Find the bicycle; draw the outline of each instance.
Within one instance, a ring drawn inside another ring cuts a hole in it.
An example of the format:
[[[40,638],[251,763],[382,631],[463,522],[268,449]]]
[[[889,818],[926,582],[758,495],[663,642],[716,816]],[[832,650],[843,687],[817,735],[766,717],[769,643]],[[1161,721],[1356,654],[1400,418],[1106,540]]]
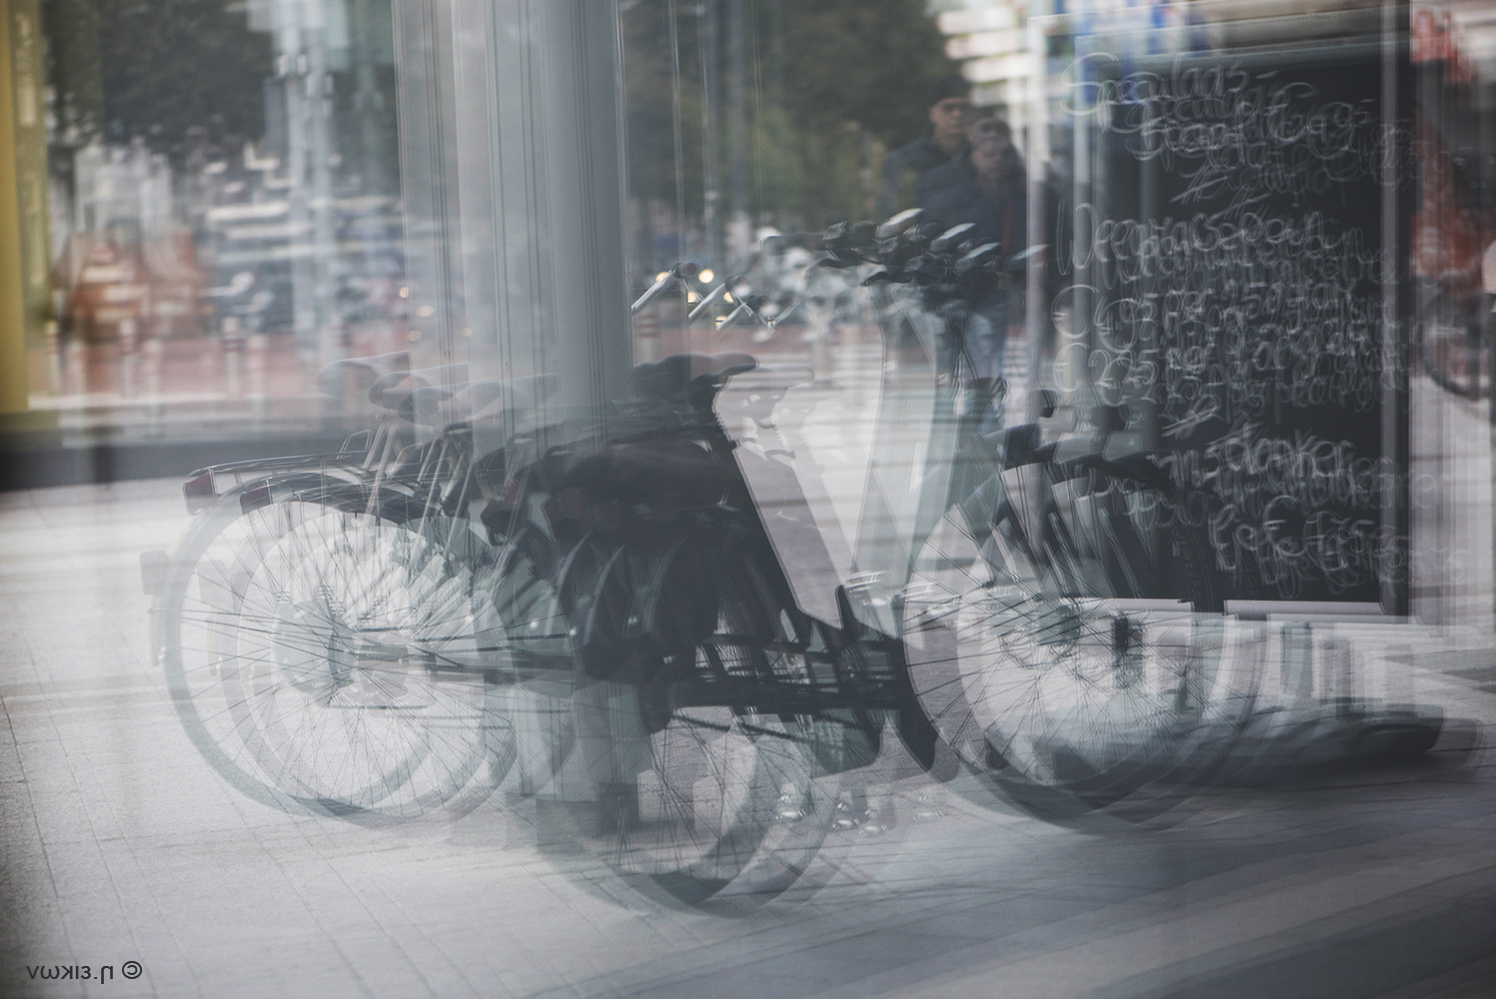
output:
[[[523,795],[539,798],[547,818],[640,887],[696,904],[733,886],[756,901],[777,896],[799,881],[827,834],[835,790],[816,780],[847,765],[845,741],[820,703],[758,705],[796,683],[828,693],[839,666],[835,635],[796,614],[731,460],[732,446],[710,409],[717,387],[750,364],[681,378],[679,359],[640,370],[632,427],[614,446],[627,452],[690,458],[676,484],[701,493],[687,507],[669,506],[644,533],[575,529],[575,517],[551,515],[587,482],[587,456],[564,444],[537,451],[536,433],[515,434],[504,451],[474,461],[468,425],[452,424],[426,445],[391,452],[392,434],[417,408],[378,379],[370,397],[392,414],[363,454],[219,466],[191,478],[186,491],[197,518],[157,586],[160,653],[181,717],[198,748],[236,787],[267,804],[370,821],[410,817],[457,800],[471,808],[520,762]],[[478,519],[470,513],[479,486],[497,497]],[[614,775],[575,790],[574,770]],[[618,509],[618,482],[593,497],[604,507]],[[598,841],[598,828],[627,833],[627,845]],[[466,787],[486,759],[489,778]],[[247,480],[220,493],[215,481]]]
[[[865,565],[875,582],[856,613],[876,621],[878,600],[891,607],[906,659],[894,704],[869,705],[863,729],[874,728],[881,709],[898,719],[921,764],[948,778],[956,772],[936,759],[951,755],[993,795],[980,795],[982,803],[1013,802],[1047,819],[1076,822],[1102,810],[1148,818],[1179,802],[1181,785],[1203,780],[1225,757],[1255,706],[1259,662],[1253,650],[1230,648],[1223,596],[1199,536],[1202,520],[1143,450],[1111,455],[1129,420],[1123,407],[1098,407],[1091,416],[1094,432],[1043,445],[1038,423],[997,432],[1006,385],[980,373],[966,341],[969,320],[994,287],[1015,280],[1044,247],[1005,257],[999,244],[972,239],[973,226],[933,227],[915,209],[878,226],[869,222],[836,225],[825,233],[776,237],[781,246],[814,246],[817,267],[864,271],[863,286],[882,289],[883,329],[890,358],[910,326],[924,326],[935,387],[926,400],[936,411],[932,434],[954,438],[943,445],[933,440],[917,480],[926,483],[904,564]],[[772,329],[774,321],[756,313],[752,296],[741,296],[735,310]],[[895,315],[893,291],[908,288],[903,304],[919,314]],[[927,718],[938,738],[909,721]]]
[[[1221,752],[1216,657],[1206,629],[1179,628],[1181,589],[1200,586],[1182,523],[1160,522],[1162,487],[1144,466],[1041,447],[1031,426],[993,437],[980,405],[958,417],[953,471],[926,492],[939,507],[898,579],[836,589],[837,622],[803,612],[748,486],[767,459],[739,450],[714,408],[727,381],[755,370],[746,355],[684,355],[635,368],[630,399],[617,402],[603,443],[590,427],[537,427],[512,434],[501,452],[474,458],[470,423],[451,424],[425,445],[392,448],[390,433],[327,460],[211,470],[188,485],[201,511],[162,588],[163,657],[181,715],[200,750],[241,789],[267,803],[372,820],[482,799],[516,767],[548,838],[582,850],[645,894],[684,904],[760,905],[804,884],[848,775],[877,759],[889,723],[921,765],[948,779],[950,757],[1006,798],[1049,818],[1066,818],[1136,798],[1154,782],[1204,771]],[[916,283],[959,347],[964,306],[1006,262],[992,245],[970,246],[959,231],[914,231],[904,222],[839,228],[820,239],[821,260],[848,267],[879,261],[869,283]],[[1039,641],[995,650],[1065,685],[1068,667],[1085,660],[1120,693],[1056,741],[1052,716],[998,711],[967,689],[995,666],[989,639],[958,622],[992,620],[1042,625]],[[396,371],[370,388],[393,428],[453,396],[452,388],[394,390]],[[1015,502],[1005,474],[1043,469],[1037,498]],[[242,472],[249,480],[219,495],[215,478]],[[765,323],[748,295],[733,314]],[[743,395],[761,410],[776,388]],[[935,393],[945,408],[960,389],[946,384]],[[490,777],[463,794],[485,760]],[[347,725],[348,718],[378,716],[381,725]],[[1007,601],[992,603],[1000,570]],[[493,394],[525,397],[517,382]],[[1000,386],[975,386],[990,404]]]
[[[522,626],[527,616],[507,607],[544,607],[528,627],[545,633],[547,620],[564,626],[571,661],[572,752],[535,796],[546,836],[585,850],[646,895],[687,905],[756,906],[799,888],[830,831],[841,773],[871,762],[877,751],[870,708],[893,701],[897,642],[854,635],[802,612],[752,500],[742,463],[759,460],[739,452],[713,407],[722,385],[756,367],[745,355],[680,355],[634,369],[633,391],[607,443],[598,448],[549,447],[531,463],[515,465],[501,504],[484,517],[500,539],[505,617]]]
[[[876,227],[867,222],[829,232],[824,251],[834,267],[873,266],[863,285],[910,289],[900,303],[887,296],[883,329],[890,356],[909,325],[927,329],[927,353],[949,378],[928,397],[936,412],[931,434],[951,437],[947,445],[930,444],[918,480],[926,484],[900,555],[878,565],[904,641],[910,705],[927,715],[941,742],[985,791],[977,797],[984,804],[1012,803],[1051,821],[1078,822],[1100,812],[1150,818],[1181,800],[1180,786],[1203,780],[1225,758],[1255,704],[1259,665],[1250,650],[1231,650],[1221,591],[1200,539],[1201,518],[1142,448],[1124,446],[1130,414],[1123,407],[1097,407],[1090,415],[1091,431],[1045,444],[1038,422],[997,431],[1006,385],[978,377],[964,336],[973,310],[1003,274],[1019,274],[1044,248],[1004,257],[1001,246],[969,239],[970,227],[927,226],[915,210]],[[1042,419],[1055,416],[1051,395],[1036,406]]]

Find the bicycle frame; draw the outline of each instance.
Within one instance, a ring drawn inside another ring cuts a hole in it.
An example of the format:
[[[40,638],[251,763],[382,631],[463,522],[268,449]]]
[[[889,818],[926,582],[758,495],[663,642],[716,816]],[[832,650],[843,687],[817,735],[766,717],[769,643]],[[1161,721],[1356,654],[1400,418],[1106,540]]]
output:
[[[663,710],[708,706],[755,710],[771,714],[828,717],[841,713],[840,720],[875,743],[882,722],[868,718],[866,712],[899,711],[907,702],[901,685],[901,644],[892,634],[866,627],[855,613],[846,587],[839,587],[835,596],[840,621],[828,621],[806,612],[795,598],[792,584],[751,495],[752,463],[764,460],[745,454],[727,433],[711,405],[726,378],[699,378],[687,392],[689,402],[648,415],[635,410],[633,431],[606,443],[604,451],[619,454],[677,442],[691,442],[701,450],[701,476],[721,485],[716,503],[660,511],[660,516],[715,525],[703,531],[692,529],[649,557],[645,541],[628,541],[629,523],[609,523],[607,509],[629,499],[594,484],[585,486],[556,467],[563,463],[580,468],[590,456],[558,446],[525,467],[512,470],[502,516],[484,516],[499,535],[516,536],[526,529],[542,532],[557,551],[588,544],[588,538],[609,534],[608,548],[662,560],[660,575],[670,573],[669,559],[684,559],[688,552],[730,531],[742,539],[737,543],[766,585],[776,606],[790,622],[793,635],[778,651],[804,661],[806,673],[794,681],[756,682],[701,673],[687,679],[645,680],[646,697],[659,701]],[[560,559],[546,569],[558,591],[568,590],[577,561]],[[927,756],[912,725],[901,723],[914,752]],[[574,641],[584,646],[592,637],[580,622]],[[664,607],[662,613],[685,614],[681,607]],[[637,634],[648,630],[651,622],[638,622]],[[588,498],[578,502],[576,492],[589,489]],[[590,534],[578,525],[592,524]],[[637,525],[641,537],[648,525]]]

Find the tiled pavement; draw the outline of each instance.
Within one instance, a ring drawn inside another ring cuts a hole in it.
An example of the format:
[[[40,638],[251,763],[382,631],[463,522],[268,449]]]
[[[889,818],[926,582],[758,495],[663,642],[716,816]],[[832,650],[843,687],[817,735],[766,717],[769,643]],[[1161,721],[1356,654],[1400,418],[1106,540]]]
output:
[[[884,836],[849,837],[828,849],[826,887],[799,906],[743,919],[657,909],[616,889],[582,861],[537,851],[524,812],[501,791],[467,816],[433,815],[406,825],[367,828],[332,818],[283,814],[243,798],[202,761],[175,718],[162,677],[151,661],[137,554],[167,544],[185,524],[175,481],[0,495],[0,994],[133,996],[787,996],[1236,997],[1496,996],[1496,770],[1487,752],[1462,753],[1452,738],[1422,766],[1323,773],[1290,787],[1211,791],[1177,813],[1173,827],[1078,833],[1010,812],[985,810],[925,778],[906,777],[881,790],[894,801],[899,825]],[[1396,670],[1398,692],[1461,717],[1496,723],[1496,652],[1483,634],[1386,626],[1356,634],[1372,670]],[[114,980],[44,982],[28,978],[27,966],[114,966]],[[133,983],[118,973],[132,959],[145,969]]]

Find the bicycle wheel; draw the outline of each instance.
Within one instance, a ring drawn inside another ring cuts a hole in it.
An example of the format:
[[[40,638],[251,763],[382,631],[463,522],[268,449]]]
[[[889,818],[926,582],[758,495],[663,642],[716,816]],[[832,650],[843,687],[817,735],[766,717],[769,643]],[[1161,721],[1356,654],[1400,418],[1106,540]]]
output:
[[[498,671],[507,684],[507,711],[516,740],[519,795],[529,797],[545,789],[569,757],[575,744],[571,700],[575,688],[572,625],[556,585],[577,570],[574,560],[558,565],[553,541],[543,529],[525,524],[512,532],[494,557],[480,561],[474,571],[472,598],[478,649],[485,661]]]
[[[783,619],[762,591],[751,562],[731,555],[711,558],[679,542],[663,557],[635,557],[617,550],[601,563],[597,584],[575,607],[581,675],[573,703],[579,765],[543,808],[566,828],[565,836],[640,893],[666,903],[736,909],[757,907],[784,896],[804,876],[828,831],[836,781],[823,779],[814,764],[814,721],[788,704],[763,706],[744,699],[769,695],[804,673],[803,662],[792,652]]]
[[[180,717],[199,751],[239,790],[276,807],[364,818],[409,818],[455,799],[483,763],[489,763],[489,788],[509,770],[514,754],[512,733],[495,686],[484,679],[470,612],[470,553],[460,551],[462,532],[450,522],[402,518],[398,496],[377,496],[363,488],[309,477],[277,483],[281,500],[243,510],[234,492],[207,512],[180,545],[159,617],[163,663]]]
[[[1256,674],[1250,656],[1226,655],[1225,624],[1208,564],[1173,499],[1153,485],[1113,472],[1090,471],[1059,481],[1036,519],[997,476],[946,514],[918,556],[902,610],[910,679],[917,701],[944,740],[974,773],[1024,807],[1050,818],[1073,818],[1163,785],[1177,786],[1199,778],[1221,760],[1255,702]]]

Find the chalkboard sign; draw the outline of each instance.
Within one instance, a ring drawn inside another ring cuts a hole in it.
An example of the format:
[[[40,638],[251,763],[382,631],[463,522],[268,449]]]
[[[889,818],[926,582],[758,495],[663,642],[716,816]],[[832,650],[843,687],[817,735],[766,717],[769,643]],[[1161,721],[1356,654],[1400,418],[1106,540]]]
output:
[[[1394,612],[1405,594],[1406,374],[1398,337],[1396,284],[1406,273],[1402,213],[1383,210],[1409,189],[1408,130],[1385,97],[1386,52],[1376,44],[1136,61],[1095,53],[1078,58],[1067,73],[1070,112],[1091,132],[1079,162],[1060,255],[1070,286],[1056,303],[1072,313],[1057,341],[1056,371],[1076,371],[1083,356],[1086,380],[1102,403],[1126,404],[1139,437],[1169,452],[1162,464],[1190,498],[1192,519],[1204,534],[1234,599],[1380,602]]]

